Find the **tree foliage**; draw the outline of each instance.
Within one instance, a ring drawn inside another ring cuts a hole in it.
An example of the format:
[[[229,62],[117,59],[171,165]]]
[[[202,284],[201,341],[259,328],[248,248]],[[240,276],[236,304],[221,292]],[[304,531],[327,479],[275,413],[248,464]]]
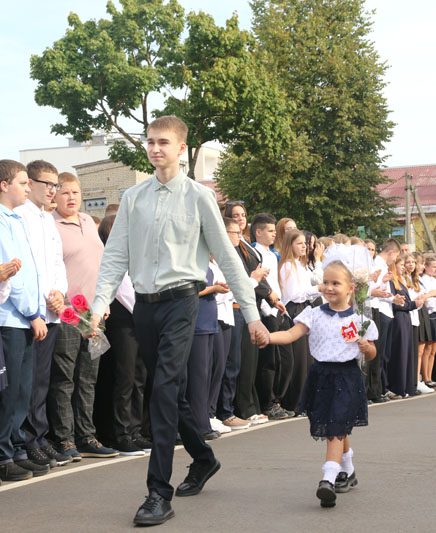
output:
[[[58,109],[65,118],[65,124],[53,124],[52,131],[59,134],[70,134],[78,141],[91,139],[93,130],[118,131],[125,140],[116,142],[111,151],[111,158],[141,170],[147,169],[147,157],[140,135],[131,135],[123,125],[123,119],[133,120],[138,126],[139,134],[144,134],[148,124],[150,92],[162,91],[167,95],[163,109],[154,111],[152,115],[175,114],[186,121],[189,127],[189,151],[190,175],[194,178],[194,169],[200,147],[208,141],[234,142],[239,152],[248,143],[265,144],[265,135],[268,129],[276,135],[278,131],[274,121],[277,112],[283,111],[286,103],[283,91],[271,84],[266,70],[253,52],[255,41],[251,33],[239,30],[237,15],[231,17],[223,27],[216,25],[212,17],[203,12],[191,13],[186,17],[176,0],[165,3],[161,0],[120,0],[122,9],[118,12],[112,1],[108,3],[109,20],[81,22],[74,13],[69,16],[69,28],[64,36],[42,54],[31,58],[31,76],[39,82],[34,96],[39,105],[49,105]],[[187,38],[182,42],[182,33],[186,26]]]
[[[253,0],[254,30],[260,50],[266,55],[275,80],[285,90],[291,113],[291,128],[299,142],[299,154],[282,153],[279,157],[265,161],[262,151],[247,152],[238,157],[229,152],[221,164],[219,186],[226,194],[246,198],[257,212],[260,208],[295,218],[301,227],[309,228],[321,234],[332,233],[339,230],[354,232],[359,224],[378,232],[389,226],[391,213],[389,204],[378,195],[376,188],[382,181],[379,170],[382,163],[379,152],[391,134],[392,124],[388,119],[388,110],[383,96],[385,65],[381,63],[368,36],[371,27],[369,15],[364,12],[363,0]]]

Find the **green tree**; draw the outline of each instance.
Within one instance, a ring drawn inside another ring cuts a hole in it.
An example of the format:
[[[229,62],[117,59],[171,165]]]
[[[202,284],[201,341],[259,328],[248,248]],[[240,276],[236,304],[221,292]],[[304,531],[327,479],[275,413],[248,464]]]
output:
[[[176,0],[169,0],[166,4],[161,0],[119,0],[123,10],[118,11],[112,1],[107,2],[107,10],[112,19],[82,22],[76,14],[71,13],[68,18],[69,27],[64,36],[38,56],[31,56],[31,77],[39,82],[34,95],[38,105],[54,107],[59,110],[66,122],[52,125],[52,132],[63,135],[70,134],[77,141],[90,140],[95,130],[116,131],[130,144],[119,142],[114,145],[111,156],[115,159],[141,170],[148,168],[146,153],[141,137],[148,124],[148,99],[151,92],[159,91],[170,83],[174,76],[173,65],[180,65],[181,51],[180,36],[184,28],[184,11]],[[126,118],[139,125],[139,135],[133,135],[128,132]]]
[[[247,152],[237,158],[231,154],[224,158],[220,171],[219,187],[227,194],[245,198],[248,190],[248,202],[257,210],[256,204],[261,200],[259,207],[271,210],[280,216],[285,214],[296,219],[301,227],[309,228],[321,234],[333,233],[339,230],[354,232],[359,224],[378,232],[383,231],[390,225],[390,204],[378,195],[376,188],[383,181],[379,169],[383,162],[379,154],[384,144],[390,138],[393,124],[388,119],[388,110],[383,94],[386,65],[381,63],[368,34],[371,28],[370,15],[364,11],[363,0],[252,0],[254,31],[261,51],[268,57],[270,71],[287,95],[291,117],[291,127],[300,144],[299,164],[293,165],[285,151],[277,158],[265,161],[262,152]]]
[[[254,52],[255,40],[250,32],[239,30],[237,15],[230,18],[223,27],[216,25],[212,17],[202,12],[189,14],[185,19],[183,10],[175,0],[165,3],[161,0],[120,0],[121,10],[117,10],[112,2],[107,3],[110,19],[82,22],[74,13],[69,16],[69,28],[64,36],[41,54],[31,58],[31,76],[38,81],[35,97],[37,104],[56,107],[65,118],[65,123],[52,125],[52,131],[58,134],[71,134],[77,141],[89,140],[95,130],[116,131],[124,138],[111,148],[110,157],[142,171],[149,168],[143,141],[150,115],[176,114],[187,122],[189,129],[189,175],[193,177],[199,150],[205,142],[216,140],[224,143],[233,142],[237,151],[242,152],[247,145],[277,147],[276,138],[289,130],[285,92],[271,82],[268,71]],[[164,109],[150,112],[148,102],[150,93],[157,91],[166,95]],[[133,136],[126,127],[126,118],[140,130]],[[182,42],[181,35],[186,26],[187,38]],[[276,113],[284,117],[279,122]]]

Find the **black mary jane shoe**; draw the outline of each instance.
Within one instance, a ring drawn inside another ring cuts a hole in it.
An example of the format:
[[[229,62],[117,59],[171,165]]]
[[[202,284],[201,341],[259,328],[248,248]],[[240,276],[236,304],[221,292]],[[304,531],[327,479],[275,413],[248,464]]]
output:
[[[349,477],[347,473],[342,471],[338,475],[335,482],[335,493],[344,493],[349,492],[350,489],[355,487],[358,483],[355,473],[355,470]]]
[[[158,525],[163,523],[174,516],[174,510],[172,509],[170,501],[166,500],[156,492],[151,492],[149,496],[147,496],[143,504],[139,508],[135,516],[133,521],[136,526],[149,526]]]
[[[320,500],[320,505],[325,508],[332,507],[336,506],[336,497],[335,488],[333,484],[326,480],[321,480],[319,484],[316,495]]]

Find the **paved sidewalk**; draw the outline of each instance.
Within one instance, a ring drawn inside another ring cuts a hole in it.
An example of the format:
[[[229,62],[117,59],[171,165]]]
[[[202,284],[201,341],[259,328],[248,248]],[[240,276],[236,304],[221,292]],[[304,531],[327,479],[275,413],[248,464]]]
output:
[[[351,437],[359,486],[349,493],[338,495],[337,507],[323,510],[315,496],[326,444],[310,439],[307,419],[297,419],[271,424],[221,437],[212,444],[222,464],[222,470],[209,481],[200,495],[187,498],[173,498],[176,517],[152,530],[181,533],[207,532],[218,533],[238,532],[265,533],[286,532],[361,533],[433,531],[434,482],[436,469],[436,394],[371,406],[369,428],[356,428]],[[5,533],[29,531],[33,533],[52,532],[72,533],[132,531],[132,519],[145,494],[145,476],[148,458],[106,460],[83,460],[80,464],[55,469],[49,475],[26,482],[3,484],[0,488],[0,530]],[[185,477],[190,458],[182,448],[175,451],[173,482],[176,486]]]

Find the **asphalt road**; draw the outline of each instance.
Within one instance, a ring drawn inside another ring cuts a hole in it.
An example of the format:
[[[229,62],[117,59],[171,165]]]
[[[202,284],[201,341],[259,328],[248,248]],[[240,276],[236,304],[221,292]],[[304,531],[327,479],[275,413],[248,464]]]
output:
[[[153,531],[185,533],[274,532],[373,533],[390,532],[436,531],[434,520],[434,506],[436,462],[436,394],[370,406],[370,425],[366,428],[356,428],[351,438],[359,486],[348,493],[338,495],[337,507],[330,509],[321,508],[315,494],[324,458],[325,444],[311,440],[306,419],[294,419],[234,433],[214,441],[212,445],[223,467],[207,484],[199,495],[187,498],[174,498],[175,517]],[[78,533],[85,532],[123,532],[132,530],[132,519],[145,494],[146,458],[103,460],[88,459],[76,464],[55,469],[46,476],[21,483],[4,483],[0,488],[0,532],[7,533],[29,531],[33,533],[46,532]],[[176,486],[185,477],[190,458],[180,446],[175,453],[173,482]]]

